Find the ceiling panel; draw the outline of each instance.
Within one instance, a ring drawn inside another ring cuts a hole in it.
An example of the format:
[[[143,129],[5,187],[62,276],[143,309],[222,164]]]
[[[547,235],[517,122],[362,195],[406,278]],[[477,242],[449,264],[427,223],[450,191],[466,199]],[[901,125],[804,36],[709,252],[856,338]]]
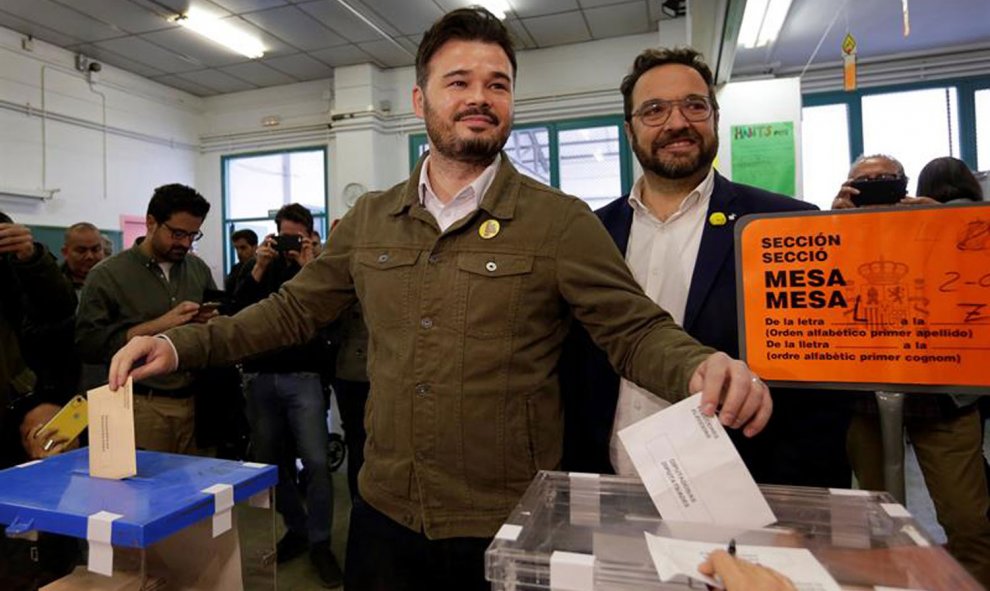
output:
[[[51,29],[36,22],[28,21],[12,14],[6,12],[2,10],[3,5],[0,5],[0,25],[25,35],[29,35],[33,37],[47,42],[60,47],[67,47],[80,42],[78,39]]]
[[[316,20],[294,6],[286,7],[246,14],[243,18],[274,35],[295,48],[309,51],[344,44],[348,41],[332,32]]]
[[[206,66],[213,67],[229,65],[245,61],[246,57],[209,40],[192,31],[180,27],[180,28],[150,33],[142,36],[143,39],[162,47],[167,47],[174,51],[191,58]]]
[[[586,41],[591,39],[586,23],[580,11],[573,11],[568,13],[522,19],[523,23],[540,47],[544,47]]]
[[[528,31],[524,27],[519,19],[511,18],[507,18],[504,23],[509,31],[512,40],[517,51],[521,49],[527,49],[536,47],[536,43]]]
[[[176,53],[170,51],[137,37],[127,37],[118,39],[103,41],[93,44],[99,47],[126,56],[131,59],[159,69],[167,73],[174,73],[199,69],[203,66],[193,60],[185,58]]]
[[[288,0],[209,0],[212,2],[236,14],[244,13],[274,8],[284,6],[288,4]]]
[[[122,69],[141,76],[152,77],[163,75],[165,72],[153,67],[130,59],[119,54],[97,46],[89,44],[82,44],[74,47],[73,50],[83,54],[93,60]]]
[[[128,33],[102,23],[87,16],[82,13],[49,0],[3,0],[0,6],[3,10],[26,20],[43,23],[48,28],[83,41],[94,41],[118,37]]]
[[[325,78],[330,78],[333,73],[333,68],[313,58],[306,54],[300,53],[292,55],[264,59],[264,63],[299,80],[309,80]]]
[[[198,84],[175,75],[167,75],[153,78],[156,82],[182,90],[201,97],[210,96],[221,94],[219,90]]]
[[[225,67],[219,68],[220,71],[229,74],[246,81],[259,87],[274,86],[298,82],[299,80],[259,62],[252,61]]]
[[[56,2],[68,8],[73,8],[105,23],[109,23],[120,29],[129,33],[142,33],[171,27],[175,26],[154,11],[129,1],[111,0],[56,0]]]
[[[403,51],[389,40],[382,40],[378,41],[366,42],[358,44],[361,49],[373,57],[386,67],[396,67],[413,64],[415,60],[414,54],[410,56],[410,52]]]
[[[577,0],[511,0],[511,4],[516,15],[523,18],[528,17],[567,12],[579,9]]]
[[[626,3],[630,0],[577,0],[583,9]],[[636,0],[643,5],[644,10],[648,10],[648,4],[647,0]]]
[[[351,65],[361,63],[366,63],[374,61],[370,55],[355,45],[343,45],[341,46],[309,52],[315,58],[333,67]]]
[[[428,29],[434,22],[443,16],[443,12],[433,0],[403,0],[399,2],[392,0],[362,0],[363,4],[375,11],[378,15],[396,28],[403,34],[407,35],[421,33]]]
[[[181,78],[215,89],[223,93],[237,92],[256,88],[256,86],[240,79],[215,69],[209,69],[192,72],[188,72],[177,75]]]
[[[382,38],[379,33],[337,2],[333,0],[316,0],[297,5],[301,9],[341,36],[353,42],[370,41],[377,40]]]
[[[594,38],[599,39],[631,34],[648,33],[652,27],[650,22],[647,4],[641,0],[627,3],[588,9],[584,11],[587,22]]]

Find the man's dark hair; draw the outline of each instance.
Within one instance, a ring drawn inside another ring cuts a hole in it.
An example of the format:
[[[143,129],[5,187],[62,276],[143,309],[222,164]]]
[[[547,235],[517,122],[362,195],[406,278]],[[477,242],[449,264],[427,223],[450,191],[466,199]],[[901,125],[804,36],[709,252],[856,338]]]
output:
[[[416,60],[416,83],[421,88],[425,88],[429,72],[429,62],[433,55],[446,43],[452,40],[477,41],[499,45],[506,54],[512,66],[511,76],[514,81],[517,68],[515,53],[507,30],[501,21],[486,9],[479,7],[469,7],[455,10],[448,13],[432,25],[424,35],[419,45]]]
[[[182,212],[204,220],[210,209],[210,203],[194,189],[185,185],[175,183],[161,186],[156,188],[148,206],[147,214],[153,217],[158,224],[167,222],[175,213]]]
[[[624,116],[626,121],[630,121],[634,109],[632,96],[634,87],[642,75],[656,67],[672,64],[678,64],[687,66],[697,71],[707,85],[710,99],[714,112],[718,112],[718,105],[715,94],[714,77],[710,69],[699,52],[691,48],[681,47],[677,48],[661,48],[645,50],[636,57],[629,74],[624,77],[620,85],[623,101]]]
[[[301,224],[306,228],[308,234],[312,234],[314,226],[314,220],[310,211],[305,207],[299,204],[294,203],[283,206],[278,212],[275,217],[276,227],[281,231],[280,227],[283,220],[287,220]]]
[[[239,240],[245,240],[250,246],[255,247],[258,245],[259,239],[257,233],[250,229],[246,228],[235,231],[231,235],[231,242],[235,242]]]
[[[917,195],[930,197],[942,203],[959,200],[983,201],[983,192],[979,182],[964,161],[951,157],[941,157],[930,161],[921,171],[918,177]]]

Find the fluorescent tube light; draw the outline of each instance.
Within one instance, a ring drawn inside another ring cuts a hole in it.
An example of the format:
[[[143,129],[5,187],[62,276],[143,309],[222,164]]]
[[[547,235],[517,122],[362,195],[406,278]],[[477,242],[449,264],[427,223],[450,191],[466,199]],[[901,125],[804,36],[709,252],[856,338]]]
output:
[[[476,4],[486,9],[499,19],[502,20],[506,19],[506,14],[509,8],[504,0],[477,0]]]
[[[192,6],[185,15],[181,15],[175,18],[175,22],[207,38],[249,58],[254,59],[263,57],[265,49],[261,41],[212,14],[196,8]]]
[[[744,14],[738,38],[739,46],[747,48],[763,47],[772,43],[778,36],[791,6],[792,0],[747,0]]]

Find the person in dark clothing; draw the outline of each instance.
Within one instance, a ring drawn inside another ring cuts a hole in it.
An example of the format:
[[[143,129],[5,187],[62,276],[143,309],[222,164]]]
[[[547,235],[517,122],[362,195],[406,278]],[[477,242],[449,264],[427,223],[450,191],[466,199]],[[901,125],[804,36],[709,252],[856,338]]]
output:
[[[77,303],[71,284],[60,272],[53,256],[39,243],[35,242],[29,229],[0,212],[0,355],[0,469],[60,452],[73,443],[60,438],[58,432],[46,432],[43,427],[73,393],[59,380],[51,379],[58,375],[57,358],[42,366],[44,345],[71,351],[71,336],[68,343],[51,342],[50,337],[61,333],[48,331],[46,327],[70,324]],[[35,588],[68,574],[79,555],[75,539],[43,534],[35,541],[15,540],[0,536],[0,588],[8,591]]]
[[[233,293],[236,287],[240,275],[243,270],[246,263],[255,256],[259,241],[257,234],[252,229],[243,229],[235,231],[231,235],[231,242],[235,250],[238,261],[231,269],[224,281],[224,289],[229,294]]]
[[[246,362],[243,369],[253,457],[258,461],[279,465],[280,476],[276,491],[277,509],[285,521],[288,531],[277,545],[278,562],[284,562],[310,549],[311,559],[325,585],[336,586],[342,582],[342,572],[330,549],[330,536],[332,524],[333,494],[327,459],[328,432],[327,421],[327,405],[320,378],[320,368],[327,363],[323,340],[318,337],[306,344],[280,350]],[[258,248],[253,259],[246,262],[234,291],[234,300],[238,306],[246,306],[267,298],[314,258],[312,240],[313,216],[304,206],[291,204],[280,209],[276,217],[278,236],[269,235]],[[308,476],[305,506],[295,480],[294,453],[289,455],[286,438],[293,443]]]

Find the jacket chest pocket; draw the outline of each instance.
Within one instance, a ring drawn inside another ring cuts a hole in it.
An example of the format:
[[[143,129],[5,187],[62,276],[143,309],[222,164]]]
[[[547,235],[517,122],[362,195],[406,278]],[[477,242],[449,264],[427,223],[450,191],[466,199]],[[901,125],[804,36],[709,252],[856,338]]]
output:
[[[524,282],[533,274],[534,256],[478,253],[462,253],[458,256],[459,282],[462,288],[465,324],[464,328],[467,338],[495,338],[510,335],[519,314],[520,296]]]
[[[409,303],[411,295],[413,271],[420,255],[419,251],[388,249],[367,249],[356,253],[357,266],[355,276],[356,286],[366,320],[369,325],[385,328],[400,326],[406,323],[411,312]]]

